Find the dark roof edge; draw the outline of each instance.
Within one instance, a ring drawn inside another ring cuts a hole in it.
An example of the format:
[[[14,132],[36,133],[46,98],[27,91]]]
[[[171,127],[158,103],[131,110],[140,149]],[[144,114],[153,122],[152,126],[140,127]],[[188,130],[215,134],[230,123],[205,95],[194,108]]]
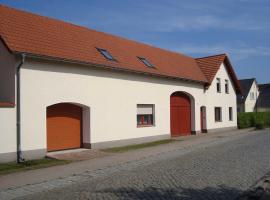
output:
[[[221,56],[229,56],[225,53],[220,53],[222,54],[217,54],[203,57],[195,58],[196,59],[203,59],[212,57]]]
[[[226,55],[224,59],[223,61],[229,68],[228,72],[231,77],[233,78],[234,84],[235,84],[237,93],[240,93],[238,94],[243,95],[243,91],[241,87],[241,85],[232,66],[228,56],[227,55],[228,54],[223,54]]]

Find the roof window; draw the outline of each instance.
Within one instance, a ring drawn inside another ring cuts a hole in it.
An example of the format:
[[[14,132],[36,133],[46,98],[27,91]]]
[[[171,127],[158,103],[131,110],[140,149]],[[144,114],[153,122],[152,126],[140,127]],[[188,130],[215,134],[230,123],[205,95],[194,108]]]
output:
[[[112,61],[116,61],[117,60],[113,58],[113,57],[107,50],[98,48],[96,49],[108,60]]]
[[[138,59],[140,59],[147,67],[154,68],[154,66],[146,59],[142,57],[138,57]]]

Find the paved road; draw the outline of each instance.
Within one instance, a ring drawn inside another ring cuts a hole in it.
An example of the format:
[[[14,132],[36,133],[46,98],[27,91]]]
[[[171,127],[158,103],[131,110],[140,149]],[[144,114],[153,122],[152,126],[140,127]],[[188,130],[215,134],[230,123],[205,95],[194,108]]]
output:
[[[247,189],[255,183],[256,181],[270,170],[270,131],[267,130],[256,134],[248,134],[244,137],[240,137],[232,141],[217,144],[199,148],[194,147],[194,151],[189,151],[184,154],[182,150],[178,150],[155,157],[128,163],[117,167],[102,169],[97,174],[84,173],[78,181],[78,176],[73,177],[76,181],[72,182],[72,176],[70,180],[72,183],[63,187],[48,186],[49,190],[26,196],[20,199],[63,199],[67,200],[80,199],[130,199],[134,200],[141,199],[178,199],[191,200],[217,199],[219,200],[226,199],[231,200],[237,197],[242,191]],[[61,181],[57,183],[61,186]]]

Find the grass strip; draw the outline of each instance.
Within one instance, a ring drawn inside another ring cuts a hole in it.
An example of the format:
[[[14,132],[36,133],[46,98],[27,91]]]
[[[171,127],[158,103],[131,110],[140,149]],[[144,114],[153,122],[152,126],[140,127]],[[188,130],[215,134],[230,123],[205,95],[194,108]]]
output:
[[[166,144],[176,141],[171,139],[165,139],[167,140],[162,140],[151,142],[139,144],[124,146],[120,147],[116,147],[104,149],[101,150],[105,152],[116,153],[120,153],[132,150],[140,149],[145,148],[156,146],[164,144]]]
[[[0,175],[2,175],[17,172],[29,170],[44,168],[53,166],[67,164],[71,162],[71,161],[64,160],[60,160],[48,158],[43,158],[45,159],[32,160],[26,161],[22,163],[11,162],[7,163],[0,164]]]

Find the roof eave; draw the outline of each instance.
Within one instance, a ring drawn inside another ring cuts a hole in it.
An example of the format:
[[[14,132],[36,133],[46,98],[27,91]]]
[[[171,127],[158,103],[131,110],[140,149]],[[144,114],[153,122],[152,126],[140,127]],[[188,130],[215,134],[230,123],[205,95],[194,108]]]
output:
[[[49,60],[51,61],[64,62],[72,64],[84,65],[91,66],[98,68],[108,69],[120,71],[124,72],[140,74],[157,77],[184,81],[186,82],[190,82],[205,85],[209,84],[209,82],[207,81],[202,81],[184,78],[183,77],[171,76],[159,74],[148,72],[144,72],[136,70],[126,69],[122,67],[116,67],[108,65],[99,64],[90,62],[86,62],[75,60],[63,58],[56,57],[43,55],[35,54],[27,52],[13,51],[11,52],[16,55],[21,54],[25,54],[26,57]]]

